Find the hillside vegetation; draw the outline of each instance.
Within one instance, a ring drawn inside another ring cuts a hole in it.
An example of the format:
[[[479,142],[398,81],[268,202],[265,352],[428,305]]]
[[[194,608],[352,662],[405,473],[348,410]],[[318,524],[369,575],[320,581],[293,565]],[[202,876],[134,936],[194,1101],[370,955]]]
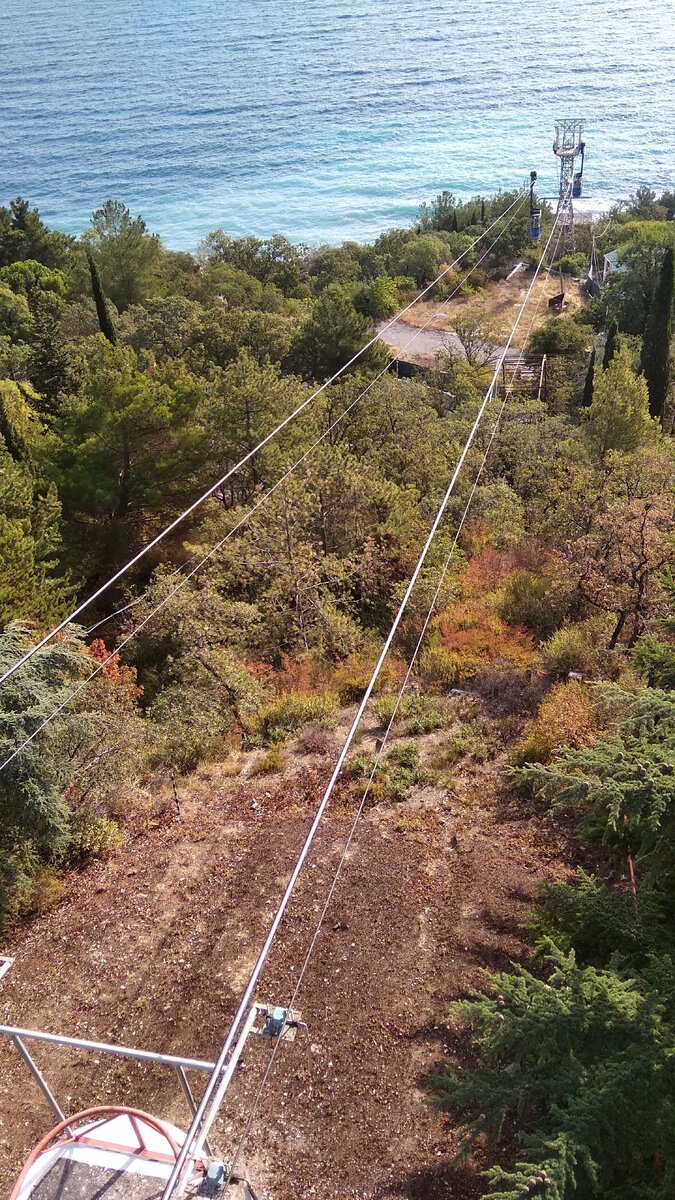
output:
[[[395,808],[423,783],[451,788],[454,764],[493,762],[497,788],[542,821],[563,820],[596,869],[547,889],[529,921],[533,958],[485,980],[485,991],[457,1003],[450,1021],[474,1046],[473,1064],[427,1081],[435,1102],[466,1130],[465,1151],[486,1170],[490,1196],[670,1200],[675,1187],[673,893],[675,866],[675,491],[673,337],[675,202],[642,189],[595,231],[598,251],[618,250],[620,268],[580,312],[536,323],[527,350],[548,359],[546,391],[516,389],[510,398],[394,727],[395,742],[375,772],[370,800],[408,827]],[[493,336],[475,318],[456,327],[470,349],[409,380],[387,372],[388,350],[378,341],[84,615],[37,654],[0,689],[0,759],[36,734],[0,774],[0,924],[4,931],[58,903],[73,871],[115,855],[136,819],[138,789],[258,749],[254,774],[273,776],[283,770],[289,738],[320,750],[343,710],[360,698],[491,376],[484,347]],[[0,672],[228,470],[374,335],[374,321],[394,314],[514,201],[515,193],[460,205],[446,192],[421,212],[417,227],[385,233],[372,244],[301,249],[281,237],[232,239],[218,229],[192,254],[170,252],[122,203],[107,201],[78,241],[50,230],[20,198],[0,217]],[[378,687],[372,714],[385,727],[488,442],[487,428],[476,439]],[[433,299],[476,291],[505,276],[514,258],[535,264],[524,208],[494,229],[495,248],[464,284],[459,267],[435,286]],[[342,802],[356,801],[375,764],[359,748],[347,764]],[[561,261],[562,271],[580,273],[589,256],[592,231],[580,228],[578,256]],[[421,759],[415,739],[437,733],[435,752]]]

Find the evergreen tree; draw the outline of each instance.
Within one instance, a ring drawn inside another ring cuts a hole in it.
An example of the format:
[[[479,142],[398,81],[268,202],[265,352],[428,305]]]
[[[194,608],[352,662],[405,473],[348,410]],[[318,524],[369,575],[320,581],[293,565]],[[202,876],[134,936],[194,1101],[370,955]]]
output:
[[[644,380],[632,371],[630,356],[627,350],[616,354],[607,370],[595,380],[592,404],[584,414],[584,430],[587,440],[601,457],[610,450],[634,450],[650,438],[650,430],[654,429],[650,421],[647,390]]]
[[[671,247],[664,255],[659,279],[648,314],[643,341],[641,360],[641,369],[648,383],[650,414],[662,421],[664,413],[670,379],[670,344],[673,322],[673,299],[675,287],[675,253]]]
[[[481,225],[485,225],[485,219],[486,213],[485,206],[485,202],[482,198],[481,203],[481,210],[480,219]]]
[[[456,210],[453,214],[451,228],[452,232],[456,233],[459,232],[459,225]]]
[[[91,252],[87,250],[87,257],[91,280],[92,292],[96,307],[100,330],[112,345],[117,345],[117,333],[109,312],[98,269]]]
[[[618,325],[616,320],[612,320],[608,328],[603,358],[603,371],[607,369],[611,362],[619,346],[618,333]]]
[[[619,733],[604,741],[596,741],[584,748],[562,750],[550,765],[533,765],[515,769],[515,774],[547,801],[554,812],[572,812],[578,819],[580,832],[590,840],[601,841],[613,847],[622,862],[630,852],[634,857],[639,884],[650,876],[654,882],[671,878],[675,869],[674,847],[675,815],[675,700],[670,692],[653,689],[635,697],[612,685],[597,688],[599,705],[625,714],[618,724]]]
[[[469,1022],[478,1051],[478,1065],[447,1073],[436,1080],[437,1104],[441,1109],[460,1110],[465,1116],[464,1154],[478,1141],[493,1149],[509,1116],[509,1138],[515,1136],[522,1147],[512,1171],[493,1164],[487,1172],[489,1191],[484,1200],[569,1200],[592,1196],[600,1200],[669,1200],[675,1171],[675,1153],[671,1127],[675,1112],[675,1098],[670,1067],[675,1040],[670,1012],[674,987],[669,959],[656,960],[643,978],[622,977],[618,970],[578,965],[574,953],[565,953],[550,942],[541,946],[550,970],[545,980],[519,966],[490,980],[495,994],[453,1004],[452,1015],[460,1022]]]
[[[326,378],[357,353],[372,336],[373,326],[368,318],[357,312],[348,293],[339,284],[330,284],[322,293],[300,334],[291,356],[304,375],[318,379]],[[388,352],[381,342],[375,342],[373,346],[359,357],[354,370],[378,369],[386,363]],[[420,237],[419,242],[426,240]]]
[[[594,347],[591,354],[584,387],[583,397],[581,402],[581,406],[586,408],[590,406],[593,400],[594,384],[594,375],[596,356],[596,351]]]
[[[478,222],[477,213],[475,209],[472,210],[471,219],[471,225],[474,226],[478,224]]]
[[[106,287],[106,292],[120,312],[157,292],[160,285],[160,269],[163,251],[159,238],[148,233],[146,225],[140,216],[133,218],[128,208],[119,201],[109,200],[92,214],[92,226],[82,235],[82,243],[95,251]]]

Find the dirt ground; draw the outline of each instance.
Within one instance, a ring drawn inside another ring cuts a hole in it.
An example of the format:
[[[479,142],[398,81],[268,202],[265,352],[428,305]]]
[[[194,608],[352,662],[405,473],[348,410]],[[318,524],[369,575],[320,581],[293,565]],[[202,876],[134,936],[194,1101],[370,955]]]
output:
[[[439,314],[440,301],[436,300],[420,302],[402,316],[401,322],[414,328],[428,327],[429,331],[451,331],[458,316],[468,311],[480,311],[494,327],[497,337],[508,337],[519,308],[522,304],[532,281],[532,272],[522,269],[511,279],[489,284],[482,290],[466,298],[452,300],[443,305]],[[550,315],[546,302],[564,289],[566,297],[566,314],[572,314],[585,304],[579,282],[566,275],[562,289],[559,273],[541,273],[535,284],[525,316],[512,344],[520,349],[528,333],[531,317],[540,303],[534,327],[538,327]]]
[[[312,1075],[300,1041],[279,1052],[242,1152],[259,1200],[470,1200],[484,1189],[473,1167],[452,1165],[457,1139],[451,1120],[430,1107],[426,1077],[470,1055],[467,1036],[447,1026],[448,1004],[480,982],[480,969],[501,967],[526,953],[520,928],[541,880],[567,876],[570,856],[563,829],[549,826],[495,793],[495,765],[456,767],[453,787],[419,786],[404,804],[369,808],[363,816],[297,1001],[314,1040]],[[330,755],[291,756],[285,776],[248,778],[255,751],[236,764],[207,766],[180,785],[181,817],[154,800],[117,857],[71,878],[67,897],[3,947],[17,960],[0,985],[0,1011],[4,1022],[213,1060],[217,1053],[329,773]],[[128,1103],[185,1126],[187,1113],[174,1075],[166,1069],[33,1044],[35,1057],[67,1112],[100,1103]],[[263,975],[257,999],[287,1003],[350,823],[354,798],[338,787]],[[8,1042],[0,1043],[0,1194],[5,1195],[28,1150],[52,1124],[48,1108]],[[263,1039],[250,1039],[211,1139],[226,1158],[239,1140],[271,1048]],[[427,756],[442,734],[416,740]],[[373,730],[359,748],[371,748]]]

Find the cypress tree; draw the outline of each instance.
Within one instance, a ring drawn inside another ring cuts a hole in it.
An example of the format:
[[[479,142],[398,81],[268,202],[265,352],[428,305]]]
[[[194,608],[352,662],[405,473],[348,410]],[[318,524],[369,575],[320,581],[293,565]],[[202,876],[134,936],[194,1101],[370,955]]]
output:
[[[471,218],[471,225],[474,226],[478,224],[478,222],[477,213],[475,209],[472,211]]]
[[[594,348],[591,354],[586,378],[581,406],[588,407],[591,405],[593,399],[594,383],[594,374],[596,358],[596,350]]]
[[[457,215],[456,211],[453,212],[452,223],[451,228],[453,232],[457,233],[459,231],[459,227]]]
[[[90,251],[86,250],[91,280],[92,292],[96,307],[100,330],[112,345],[117,345],[117,332],[111,319],[97,266]]]
[[[610,324],[608,329],[605,346],[602,366],[605,371],[611,362],[618,348],[618,325],[615,319]]]
[[[481,203],[481,225],[485,225],[485,202],[482,198]]]
[[[672,248],[665,251],[659,279],[648,314],[643,341],[641,360],[641,368],[648,386],[651,415],[662,420],[670,381],[670,344],[673,321],[673,297],[675,286],[675,253]]]

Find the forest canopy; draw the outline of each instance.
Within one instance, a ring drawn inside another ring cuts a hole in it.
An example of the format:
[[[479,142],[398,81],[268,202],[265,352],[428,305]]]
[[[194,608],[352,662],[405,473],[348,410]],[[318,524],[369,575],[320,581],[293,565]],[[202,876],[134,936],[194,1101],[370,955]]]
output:
[[[0,213],[0,669],[6,668],[232,467],[348,360],[351,367],[257,453],[77,623],[42,649],[0,689],[0,925],[38,912],[52,880],[118,849],[138,783],[157,772],[185,773],[242,745],[272,748],[309,723],[326,723],[361,694],[490,379],[494,332],[462,311],[455,327],[464,351],[402,379],[376,329],[465,252],[464,270],[448,269],[431,297],[486,295],[519,259],[529,271],[540,255],[528,242],[527,209],[506,220],[515,192],[461,202],[446,191],[421,210],[416,226],[385,232],[372,243],[298,248],[281,236],[231,238],[223,228],[207,233],[194,254],[172,252],[121,201],[106,199],[77,240],[49,229],[36,210],[19,197]],[[416,666],[415,684],[432,705],[407,713],[413,729],[433,728],[450,689],[491,697],[510,756],[505,783],[543,819],[560,813],[609,868],[547,891],[532,919],[533,961],[502,973],[453,1011],[453,1022],[470,1022],[476,1065],[437,1080],[437,1102],[466,1122],[467,1148],[481,1147],[494,1196],[669,1198],[673,1193],[672,880],[675,503],[673,328],[675,230],[673,197],[639,189],[596,234],[600,253],[616,250],[619,269],[574,313],[539,321],[526,352],[547,365],[546,385],[513,388]],[[489,442],[480,430],[394,647],[393,678],[413,646]],[[390,764],[378,780],[379,796],[392,802],[421,777],[412,751]],[[592,230],[579,226],[577,256],[553,267],[580,272],[591,252]],[[479,263],[473,241],[495,220],[494,247]],[[506,1151],[501,1139],[507,1119],[516,1130]]]

